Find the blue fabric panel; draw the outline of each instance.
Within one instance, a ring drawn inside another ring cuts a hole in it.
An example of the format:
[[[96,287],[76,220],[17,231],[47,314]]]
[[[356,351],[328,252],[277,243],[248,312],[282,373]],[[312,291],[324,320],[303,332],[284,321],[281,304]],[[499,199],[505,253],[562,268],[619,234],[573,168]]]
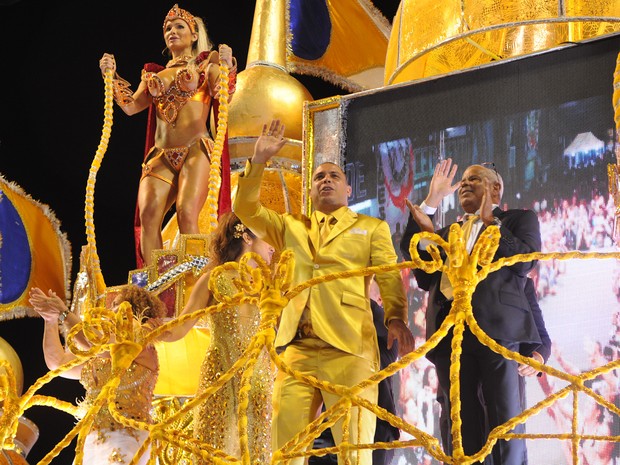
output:
[[[330,41],[332,26],[328,6],[326,0],[290,0],[289,8],[290,16],[290,24],[292,37],[291,45],[293,53],[298,57],[307,60],[316,60],[322,57],[325,53],[329,45]]]
[[[20,215],[8,198],[0,193],[0,304],[8,304],[20,298],[28,286],[32,265],[32,256],[27,233]]]

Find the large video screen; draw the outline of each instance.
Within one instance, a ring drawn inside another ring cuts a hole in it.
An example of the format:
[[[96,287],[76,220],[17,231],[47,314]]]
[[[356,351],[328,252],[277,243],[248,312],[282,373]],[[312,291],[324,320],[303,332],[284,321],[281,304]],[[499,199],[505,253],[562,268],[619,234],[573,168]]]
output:
[[[617,163],[618,144],[612,101],[614,67],[620,46],[620,37],[614,36],[451,76],[362,95],[348,103],[345,156],[347,172],[353,191],[350,206],[358,211],[385,219],[390,225],[397,252],[408,214],[405,198],[419,204],[426,196],[433,169],[439,160],[450,157],[459,165],[457,180],[469,164],[492,162],[505,181],[502,208],[533,208],[539,216],[544,252],[583,251],[618,251],[613,231],[616,206],[608,191],[607,165]],[[617,360],[620,349],[620,268],[615,259],[561,260],[540,261],[532,274],[547,327],[554,344],[548,364],[574,375]],[[436,379],[433,365],[424,359],[398,374],[395,385],[398,413],[406,420],[440,439]],[[620,435],[619,417],[580,394],[579,429],[601,436]],[[568,396],[526,422],[527,433],[571,433],[572,397]],[[573,464],[570,440],[528,440],[529,464]],[[402,275],[408,291],[410,324],[420,346],[425,340],[426,293],[418,288],[412,274],[406,269]],[[578,447],[579,463],[604,465],[620,463],[619,448],[614,442],[583,440]],[[547,375],[525,379],[528,408],[567,384]],[[617,369],[586,383],[614,405],[619,406],[619,374]],[[421,448],[398,450],[392,464],[427,464],[438,463]],[[455,221],[462,213],[456,195],[444,199],[437,216],[439,226]]]

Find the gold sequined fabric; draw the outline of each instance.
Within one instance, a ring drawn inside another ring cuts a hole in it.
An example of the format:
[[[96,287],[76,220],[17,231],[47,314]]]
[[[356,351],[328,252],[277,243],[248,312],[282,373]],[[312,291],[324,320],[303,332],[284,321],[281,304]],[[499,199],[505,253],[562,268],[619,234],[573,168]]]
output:
[[[259,326],[260,316],[258,308],[251,305],[242,305],[228,308],[221,312],[210,315],[208,321],[211,332],[211,342],[202,366],[198,393],[203,392],[224,373],[240,358]],[[241,379],[241,373],[237,373],[231,380],[212,396],[208,397],[194,412],[196,438],[240,459],[240,452],[238,428],[238,395]],[[248,410],[248,439],[251,463],[256,464],[271,463],[271,440],[272,396],[274,374],[267,352],[263,349],[256,363],[251,381]],[[232,295],[238,292],[232,281],[232,273],[218,276],[216,285],[222,294]]]
[[[386,57],[385,85],[401,83],[446,74],[495,62],[553,49],[571,43],[589,40],[620,31],[620,2],[613,0],[451,0],[440,2],[433,0],[403,0],[394,19]]]
[[[115,402],[118,409],[125,417],[140,421],[151,422],[150,410],[157,377],[157,372],[134,362],[121,378],[120,384],[116,392]],[[82,409],[88,409],[92,405],[111,376],[111,359],[102,357],[95,357],[88,361],[82,369],[81,382],[87,392],[85,398],[81,403]],[[92,430],[98,431],[103,441],[107,432],[120,430],[125,428],[113,419],[106,404],[97,412],[92,426]],[[156,351],[154,347],[150,346],[144,350]]]

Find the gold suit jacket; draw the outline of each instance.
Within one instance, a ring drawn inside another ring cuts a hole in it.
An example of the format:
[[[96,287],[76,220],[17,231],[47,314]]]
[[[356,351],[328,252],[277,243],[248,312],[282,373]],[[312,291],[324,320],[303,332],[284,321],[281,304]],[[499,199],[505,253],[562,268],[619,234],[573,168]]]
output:
[[[295,261],[294,286],[315,277],[372,266],[396,263],[396,256],[388,224],[380,219],[356,213],[348,208],[332,229],[324,244],[319,248],[319,227],[315,220],[303,215],[280,214],[263,206],[259,200],[261,178],[265,165],[248,163],[245,173],[238,178],[238,187],[233,203],[233,210],[243,223],[257,235],[279,251],[292,250]],[[318,337],[340,350],[374,361],[379,361],[377,340],[369,298],[369,284],[371,277],[359,276],[325,282],[307,289],[290,301],[283,311],[276,339],[276,347],[286,346],[295,336],[302,313],[307,303],[310,310],[313,329]],[[396,318],[407,322],[407,301],[399,270],[376,275],[384,306],[386,322]]]

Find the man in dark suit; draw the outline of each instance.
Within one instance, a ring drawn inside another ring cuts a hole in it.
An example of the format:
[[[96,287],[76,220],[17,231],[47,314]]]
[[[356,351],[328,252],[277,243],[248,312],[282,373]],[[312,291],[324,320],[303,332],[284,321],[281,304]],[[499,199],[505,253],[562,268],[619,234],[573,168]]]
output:
[[[534,344],[528,343],[520,345],[520,351],[521,355],[530,357],[541,363],[546,363],[551,353],[551,341],[538,300],[537,294],[533,280],[528,277],[524,289],[542,344]],[[524,411],[527,407],[526,390],[525,377],[539,376],[543,373],[526,364],[520,364],[518,368],[519,375],[519,387],[521,407]],[[440,421],[440,429],[442,439],[445,445],[449,440],[450,422],[449,411],[445,410],[445,396],[439,395],[438,401],[442,407]],[[485,422],[481,427],[484,435],[488,435],[489,429],[488,420],[485,415]],[[486,409],[485,402],[481,391],[479,395],[482,408]],[[523,450],[525,456],[522,465],[527,465],[528,461],[527,456],[527,450]]]
[[[410,259],[409,246],[412,236],[421,231],[434,231],[433,216],[442,199],[458,190],[459,202],[466,214],[475,214],[477,218],[472,224],[471,235],[465,238],[470,253],[480,230],[493,224],[499,227],[501,237],[494,259],[540,251],[541,241],[537,216],[532,210],[512,210],[504,211],[499,208],[503,187],[498,173],[481,165],[472,165],[466,169],[460,182],[453,183],[457,168],[448,158],[437,165],[425,201],[419,206],[407,202],[411,214],[401,242],[401,249],[406,259]],[[488,422],[488,427],[492,429],[520,413],[522,409],[518,364],[495,353],[478,341],[466,326],[463,337],[460,374],[463,447],[465,454],[471,455],[479,451],[486,441],[485,429],[480,426]],[[487,278],[479,283],[472,297],[473,313],[479,325],[489,336],[508,349],[519,352],[524,344],[540,344],[541,340],[524,289],[528,273],[534,265],[534,261],[512,265],[489,274]],[[451,309],[452,297],[441,292],[441,271],[428,274],[418,269],[414,271],[419,287],[429,291],[426,327],[427,339],[431,336],[441,324]],[[450,393],[450,381],[449,377],[452,331],[427,356],[436,366],[441,389],[445,393]],[[522,465],[526,456],[524,440],[502,441],[493,447],[493,460],[496,465]],[[448,226],[436,231],[440,236],[447,240]],[[444,438],[444,446],[450,454],[452,442],[450,438]],[[478,398],[481,392],[486,404],[486,410]],[[449,410],[449,396],[445,397],[444,408]],[[430,258],[429,253],[420,251],[423,258]],[[521,425],[512,430],[518,433],[523,429]]]

